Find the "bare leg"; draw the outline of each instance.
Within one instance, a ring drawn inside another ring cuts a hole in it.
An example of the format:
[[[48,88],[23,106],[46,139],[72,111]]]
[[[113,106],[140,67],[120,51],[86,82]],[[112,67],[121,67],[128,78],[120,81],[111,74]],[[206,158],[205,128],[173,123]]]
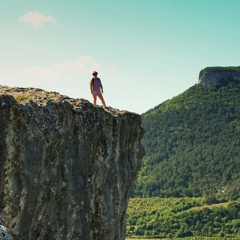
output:
[[[93,96],[93,105],[96,106],[97,96],[97,94],[92,94]]]
[[[104,107],[105,109],[106,107],[106,105],[103,97],[102,94],[96,94],[100,99]]]

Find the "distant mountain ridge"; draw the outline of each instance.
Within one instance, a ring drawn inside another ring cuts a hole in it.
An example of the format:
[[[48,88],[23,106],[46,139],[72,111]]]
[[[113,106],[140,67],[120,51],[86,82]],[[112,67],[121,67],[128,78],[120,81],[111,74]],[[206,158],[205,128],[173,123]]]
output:
[[[208,67],[200,71],[198,82],[198,83],[203,84],[215,83],[221,81],[219,80],[228,79],[240,79],[240,67]]]
[[[145,131],[143,142],[146,152],[141,170],[137,181],[132,192],[132,196],[156,196],[165,197],[202,196],[206,195],[216,197],[222,197],[230,199],[235,199],[240,197],[240,100],[240,80],[237,78],[227,78],[219,80],[216,84],[197,84],[176,97],[161,104],[143,114],[142,115],[142,124]]]

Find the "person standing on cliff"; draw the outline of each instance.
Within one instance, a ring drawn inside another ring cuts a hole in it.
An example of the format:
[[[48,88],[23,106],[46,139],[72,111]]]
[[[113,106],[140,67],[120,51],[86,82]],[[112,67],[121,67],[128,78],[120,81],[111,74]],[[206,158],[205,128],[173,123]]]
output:
[[[92,76],[93,74],[93,77],[90,82],[90,89],[91,93],[93,96],[93,105],[96,106],[97,98],[98,97],[101,101],[104,107],[104,109],[107,109],[108,111],[108,108],[105,103],[104,99],[102,95],[103,91],[103,87],[101,81],[97,76],[98,76],[98,72],[97,71],[93,71]]]

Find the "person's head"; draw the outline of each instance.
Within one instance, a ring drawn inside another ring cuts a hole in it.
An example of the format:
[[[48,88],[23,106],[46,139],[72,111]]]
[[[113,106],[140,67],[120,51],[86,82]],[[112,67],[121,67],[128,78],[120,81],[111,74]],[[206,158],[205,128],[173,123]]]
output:
[[[98,73],[97,71],[93,71],[92,75],[95,77],[99,74]]]

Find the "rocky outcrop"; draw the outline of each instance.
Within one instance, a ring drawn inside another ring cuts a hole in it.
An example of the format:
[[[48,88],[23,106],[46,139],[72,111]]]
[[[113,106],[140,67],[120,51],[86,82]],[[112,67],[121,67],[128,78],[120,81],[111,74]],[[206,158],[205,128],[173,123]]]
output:
[[[0,240],[12,240],[12,236],[9,230],[5,225],[2,219],[0,217]]]
[[[99,107],[95,107],[87,101],[82,99],[72,99],[54,92],[47,92],[37,89],[10,88],[0,86],[0,177],[0,217],[3,218],[14,236],[14,240],[47,240],[74,239],[88,240],[92,239],[111,240],[125,240],[125,231],[126,211],[131,187],[139,170],[144,152],[141,142],[143,131],[141,127],[141,119],[139,115],[125,111],[121,111],[111,108],[109,113]]]
[[[200,72],[198,82],[200,84],[206,84],[219,82],[221,80],[236,79],[240,79],[240,72],[238,67],[225,67],[227,68],[221,67],[216,67],[214,68],[206,68],[206,71],[205,69]]]

